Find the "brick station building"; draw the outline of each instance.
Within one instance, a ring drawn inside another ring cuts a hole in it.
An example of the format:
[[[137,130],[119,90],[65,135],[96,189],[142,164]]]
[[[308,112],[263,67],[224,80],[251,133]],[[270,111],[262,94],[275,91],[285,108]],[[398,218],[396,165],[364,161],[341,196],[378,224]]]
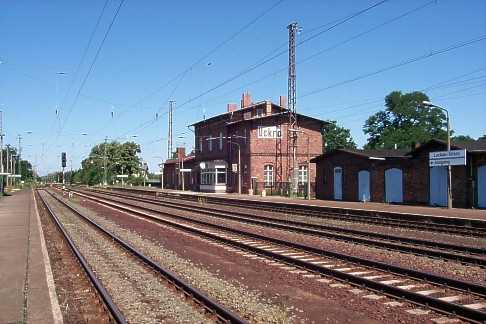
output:
[[[445,142],[438,140],[432,140],[407,151],[399,150],[352,150],[340,149],[328,152],[311,160],[317,165],[316,188],[316,198],[325,199],[356,201],[367,201],[442,206],[447,206],[447,167],[443,166],[429,167],[429,152],[446,151],[447,147]],[[479,140],[474,142],[461,144],[452,144],[451,150],[466,149],[466,166],[452,166],[452,184],[453,206],[465,208],[473,207],[486,208],[486,140]]]
[[[286,107],[286,97],[281,96],[278,104],[268,101],[252,102],[250,93],[243,93],[240,107],[236,104],[228,104],[226,112],[191,125],[194,129],[195,137],[195,148],[191,175],[194,180],[193,190],[212,192],[238,192],[238,150],[241,149],[241,183],[242,193],[260,193],[265,189],[266,194],[288,194],[290,187],[291,171],[287,167],[292,160],[288,153],[288,128],[289,116]],[[298,114],[298,137],[295,163],[299,181],[299,191],[302,195],[306,195],[306,187],[310,164],[311,193],[313,189],[312,181],[315,177],[315,166],[309,163],[309,159],[321,155],[323,145],[322,132],[324,121],[304,115]],[[168,170],[164,169],[164,173],[169,177]],[[165,165],[170,166],[171,161],[167,161]]]

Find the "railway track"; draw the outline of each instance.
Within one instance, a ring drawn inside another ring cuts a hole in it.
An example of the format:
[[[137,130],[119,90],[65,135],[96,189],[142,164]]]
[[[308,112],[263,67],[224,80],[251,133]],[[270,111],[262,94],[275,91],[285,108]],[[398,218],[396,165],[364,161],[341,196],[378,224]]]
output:
[[[106,197],[100,197],[94,194],[77,192],[79,196],[132,215],[181,230],[230,247],[240,253],[244,253],[250,257],[263,258],[271,265],[281,263],[288,265],[290,269],[312,280],[322,281],[337,280],[344,282],[401,300],[424,306],[433,310],[469,321],[480,323],[486,321],[486,287],[463,281],[365,259],[345,254],[332,252],[309,246],[277,239],[213,224],[183,216],[178,216],[152,208],[139,205]]]
[[[95,192],[116,197],[121,197],[144,203],[150,203],[165,207],[176,208],[190,212],[202,214],[213,217],[232,220],[262,226],[286,230],[321,237],[368,245],[397,251],[410,253],[448,260],[457,261],[466,264],[486,267],[486,249],[479,248],[410,238],[366,231],[355,230],[332,226],[308,223],[286,219],[279,219],[272,217],[258,216],[251,213],[244,213],[232,210],[231,212],[219,210],[215,210],[206,205],[198,204],[196,207],[189,202],[179,202],[172,199],[169,201],[162,201],[158,199],[149,197],[139,197],[125,194],[121,194],[105,191],[95,190]]]
[[[50,191],[44,191],[48,194],[63,206],[63,207],[79,217],[95,229],[110,239],[113,243],[130,253],[135,261],[142,264],[162,278],[171,286],[182,293],[188,298],[201,307],[205,313],[209,314],[214,318],[216,322],[227,323],[235,323],[242,324],[247,322],[209,297],[180,278],[174,273],[160,266],[147,257],[128,243],[124,241],[95,222],[78,210],[71,204],[66,202],[58,197]],[[105,302],[117,323],[126,323],[127,321],[101,282],[96,276],[72,240],[52,208],[43,196],[39,195],[43,203],[60,229],[76,255],[82,262],[83,269],[88,273],[88,275]]]

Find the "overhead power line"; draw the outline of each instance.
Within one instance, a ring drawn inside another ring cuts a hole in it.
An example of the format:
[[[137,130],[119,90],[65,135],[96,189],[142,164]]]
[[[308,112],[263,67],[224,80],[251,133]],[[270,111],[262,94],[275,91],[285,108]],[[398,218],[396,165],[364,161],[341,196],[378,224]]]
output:
[[[88,42],[85,47],[82,54],[81,58],[77,65],[73,76],[72,77],[70,84],[61,102],[61,107],[63,106],[77,79],[77,77],[82,66],[93,41],[95,35],[98,30],[100,23],[105,12],[108,4],[111,0],[105,0],[105,2],[100,13],[98,17],[95,25],[90,35]]]
[[[376,75],[416,62],[457,49],[482,41],[486,39],[486,35],[482,35],[482,36],[466,41],[454,44],[445,48],[429,52],[429,53],[414,57],[398,63],[379,69],[375,71],[363,74],[359,76],[336,83],[323,88],[317,89],[309,92],[305,94],[300,97],[301,98],[307,97],[333,88],[347,84],[370,77]]]
[[[73,109],[77,103],[82,90],[94,68],[96,62],[110,32],[117,18],[121,8],[125,1],[126,0],[121,0],[109,25],[100,44],[99,45],[95,55],[91,63],[88,71],[82,81],[74,99],[71,105],[56,137],[57,137],[61,134],[64,127],[68,121]]]

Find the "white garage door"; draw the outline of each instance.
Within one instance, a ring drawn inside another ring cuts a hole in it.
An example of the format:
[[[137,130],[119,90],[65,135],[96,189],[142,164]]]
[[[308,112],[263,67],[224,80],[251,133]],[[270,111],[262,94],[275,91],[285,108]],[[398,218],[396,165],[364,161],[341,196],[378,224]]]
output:
[[[402,169],[392,168],[385,171],[385,201],[389,203],[394,202],[399,203],[403,202],[403,196],[402,173]]]
[[[485,165],[478,167],[477,175],[478,177],[478,207],[482,208],[486,208],[486,165]]]
[[[448,189],[447,174],[447,167],[445,166],[430,167],[430,182],[429,180],[430,186],[429,185],[430,193],[430,205],[435,206],[447,206],[447,193]]]
[[[358,174],[358,200],[363,201],[370,201],[370,172],[366,170],[360,170]]]
[[[334,170],[334,199],[337,200],[342,200],[342,168],[340,167],[335,167]]]

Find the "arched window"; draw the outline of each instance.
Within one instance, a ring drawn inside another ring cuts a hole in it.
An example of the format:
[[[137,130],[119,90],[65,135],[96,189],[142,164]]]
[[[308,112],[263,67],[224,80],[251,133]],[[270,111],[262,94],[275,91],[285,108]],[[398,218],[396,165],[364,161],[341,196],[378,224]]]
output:
[[[265,165],[264,168],[264,182],[265,186],[273,186],[274,178],[274,170],[273,165]]]

